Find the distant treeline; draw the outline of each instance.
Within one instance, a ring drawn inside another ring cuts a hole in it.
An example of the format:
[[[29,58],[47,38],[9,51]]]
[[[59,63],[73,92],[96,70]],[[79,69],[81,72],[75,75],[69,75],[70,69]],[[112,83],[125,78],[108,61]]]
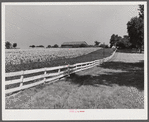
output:
[[[44,48],[46,47],[42,45],[36,45],[38,46],[32,45],[31,45],[28,47],[35,48],[37,47],[38,49],[38,47],[43,48]],[[50,45],[49,44],[46,48],[56,48],[60,47],[56,44],[52,46]]]
[[[96,44],[92,45],[85,45],[83,44],[79,45],[75,45],[68,48],[81,48],[84,47],[82,48],[89,47],[96,47],[109,48],[109,46],[108,45],[103,43],[102,45],[101,43],[97,41],[93,42]],[[34,46],[36,45],[31,45],[28,47],[33,48],[65,48],[61,46],[60,46],[57,44],[53,45],[54,46],[50,45],[49,45],[46,47],[42,45]]]

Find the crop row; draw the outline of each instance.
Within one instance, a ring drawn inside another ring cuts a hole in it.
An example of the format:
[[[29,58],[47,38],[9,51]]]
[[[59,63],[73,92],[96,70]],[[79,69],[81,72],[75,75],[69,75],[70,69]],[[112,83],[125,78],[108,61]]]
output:
[[[55,59],[64,57],[65,58],[72,58],[87,54],[94,51],[98,50],[100,48],[59,48],[53,49],[54,48],[50,49],[27,49],[7,50],[5,52],[5,63],[6,67],[8,65],[17,65],[23,63],[37,62],[41,62],[50,61]]]

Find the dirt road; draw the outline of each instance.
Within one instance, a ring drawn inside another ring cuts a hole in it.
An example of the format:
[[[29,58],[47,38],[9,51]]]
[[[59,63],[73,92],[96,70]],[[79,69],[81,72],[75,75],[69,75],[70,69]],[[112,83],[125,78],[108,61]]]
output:
[[[134,63],[132,62],[136,63],[134,62],[140,62],[138,61],[144,60],[144,54],[134,53],[119,53],[117,52],[113,58],[112,57],[111,61],[116,62],[125,62]]]

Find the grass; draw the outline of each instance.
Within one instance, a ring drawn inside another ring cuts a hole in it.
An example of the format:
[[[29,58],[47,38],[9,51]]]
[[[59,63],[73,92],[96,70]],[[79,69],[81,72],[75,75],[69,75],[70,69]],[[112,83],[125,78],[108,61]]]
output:
[[[22,62],[21,64],[13,65],[14,64],[9,64],[5,66],[6,68],[5,67],[6,72],[12,72],[24,70],[28,70],[42,68],[47,67],[60,66],[69,64],[73,64],[83,62],[92,61],[98,59],[102,59],[100,58],[106,57],[111,55],[113,51],[113,49],[109,48],[107,49],[100,49],[98,50],[85,55],[80,56],[73,58],[67,58],[63,57],[51,60],[52,61],[48,61],[40,62],[41,61],[36,62],[32,62],[32,61],[25,63]]]
[[[6,98],[6,109],[15,109],[19,108],[26,109],[30,108],[33,109],[86,109],[143,109],[144,107],[144,62],[142,61],[138,63],[113,62],[107,62],[103,64],[99,67],[97,67],[76,73],[59,82],[56,82],[52,84],[43,84],[23,91],[15,95],[10,96]]]

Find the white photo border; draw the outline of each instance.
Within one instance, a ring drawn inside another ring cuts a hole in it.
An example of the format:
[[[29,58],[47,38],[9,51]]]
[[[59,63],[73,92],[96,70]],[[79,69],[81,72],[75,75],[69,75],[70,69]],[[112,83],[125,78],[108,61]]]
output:
[[[146,120],[148,116],[148,100],[147,102],[148,97],[148,93],[147,88],[148,84],[147,79],[147,52],[147,8],[147,2],[141,1],[142,2],[137,1],[133,2],[129,2],[125,1],[127,2],[22,2],[2,2],[1,6],[2,10],[2,65],[2,114],[2,120],[114,120]],[[13,110],[5,109],[5,40],[5,6],[10,5],[137,5],[139,4],[143,4],[144,6],[144,21],[145,19],[144,26],[144,53],[144,109],[79,109],[81,112],[81,110],[86,112],[80,113],[71,113],[69,109],[49,109],[51,110],[43,109],[20,109],[22,110],[17,109]]]

